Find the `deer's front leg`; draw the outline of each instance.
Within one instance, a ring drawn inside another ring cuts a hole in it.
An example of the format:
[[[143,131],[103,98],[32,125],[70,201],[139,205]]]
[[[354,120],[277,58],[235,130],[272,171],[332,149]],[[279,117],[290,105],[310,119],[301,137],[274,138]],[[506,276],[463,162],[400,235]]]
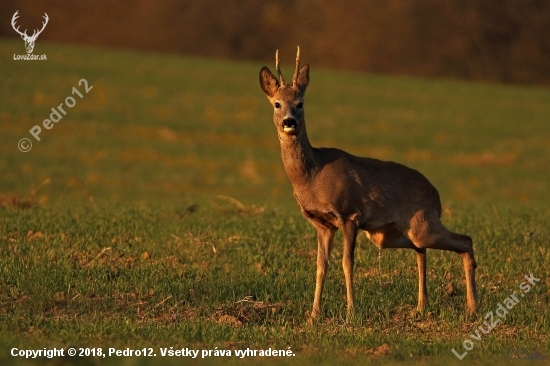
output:
[[[358,231],[358,227],[356,222],[352,220],[349,220],[344,223],[343,228],[344,242],[342,263],[346,282],[347,298],[347,312],[348,318],[354,314],[354,299],[353,278],[354,256],[354,252],[356,243],[356,239]]]
[[[326,227],[314,222],[317,233],[318,243],[317,262],[316,283],[313,307],[313,310],[311,316],[314,318],[321,315],[321,305],[322,295],[326,272],[327,272],[329,264],[329,259],[333,241],[335,230]]]

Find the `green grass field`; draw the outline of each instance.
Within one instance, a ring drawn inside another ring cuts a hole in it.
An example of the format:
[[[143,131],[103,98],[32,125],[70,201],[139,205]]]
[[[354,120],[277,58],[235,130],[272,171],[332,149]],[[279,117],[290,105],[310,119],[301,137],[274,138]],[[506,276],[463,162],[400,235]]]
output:
[[[518,364],[506,358],[506,350],[537,352],[550,358],[549,182],[550,178],[550,93],[549,89],[336,72],[312,67],[306,105],[309,137],[314,146],[335,146],[359,155],[400,162],[423,172],[440,191],[444,208],[443,221],[451,230],[472,235],[475,247],[480,308],[476,318],[465,315],[465,290],[461,260],[455,253],[428,251],[428,287],[430,304],[426,315],[413,314],[417,299],[416,257],[411,250],[383,250],[379,262],[377,249],[363,235],[359,236],[355,270],[357,320],[345,323],[345,289],[341,264],[341,238],[338,234],[324,293],[324,318],[312,327],[305,323],[314,298],[316,233],[299,212],[281,162],[271,109],[257,81],[261,64],[148,54],[40,43],[34,53],[47,55],[48,61],[13,61],[13,55],[25,52],[21,40],[0,40],[0,142],[0,364],[42,363],[48,359],[29,361],[11,355],[11,350],[74,347],[131,349],[153,348],[158,357],[56,358],[48,363],[121,364],[182,363],[186,359],[160,356],[160,348],[232,350],[232,357],[208,357],[202,362],[324,364],[344,361],[354,364]],[[518,288],[529,272],[540,280],[498,324],[478,341],[471,337],[487,315]],[[38,142],[29,132],[72,94],[73,87],[84,94],[50,130],[43,128]],[[294,357],[235,357],[235,350],[271,348],[292,350]],[[450,350],[464,353],[463,342],[469,338],[474,346],[461,362]],[[293,71],[293,55],[281,55],[283,73]],[[32,150],[23,154],[16,145],[21,138],[32,140]],[[84,78],[92,88],[87,95],[79,81]],[[302,45],[302,59],[307,63],[307,45]]]

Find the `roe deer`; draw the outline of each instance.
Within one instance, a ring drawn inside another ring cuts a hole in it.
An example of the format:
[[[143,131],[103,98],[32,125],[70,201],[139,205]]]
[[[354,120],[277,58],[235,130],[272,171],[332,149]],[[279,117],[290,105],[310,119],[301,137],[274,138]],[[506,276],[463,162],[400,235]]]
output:
[[[471,237],[447,230],[440,221],[441,205],[438,191],[421,173],[398,163],[354,156],[337,148],[313,148],[307,136],[304,112],[304,95],[309,82],[309,65],[300,66],[300,51],[298,46],[295,70],[291,84],[286,84],[279,67],[278,50],[276,54],[276,67],[279,79],[275,77],[267,67],[262,68],[259,75],[260,84],[274,108],[274,121],[280,143],[283,164],[294,191],[294,195],[303,214],[316,229],[318,242],[316,284],[313,306],[312,319],[320,315],[322,292],[335,230],[342,229],[344,238],[343,257],[342,262],[346,283],[348,317],[354,313],[353,267],[356,239],[359,229],[366,231],[368,237],[378,248],[410,248],[416,251],[419,279],[418,311],[423,311],[427,304],[426,275],[426,249],[451,250],[461,255],[466,279],[467,305],[470,314],[476,313],[477,305],[475,274],[476,265]]]

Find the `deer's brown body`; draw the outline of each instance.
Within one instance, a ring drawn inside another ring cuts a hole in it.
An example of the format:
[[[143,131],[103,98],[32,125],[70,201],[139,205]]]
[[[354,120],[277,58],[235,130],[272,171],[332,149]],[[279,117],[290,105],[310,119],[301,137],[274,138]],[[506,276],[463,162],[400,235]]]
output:
[[[303,99],[309,80],[309,65],[299,68],[299,50],[292,84],[286,85],[279,68],[277,54],[276,63],[279,80],[265,66],[260,72],[260,84],[274,108],[274,120],[280,142],[283,164],[294,190],[294,194],[303,214],[316,228],[318,239],[317,275],[312,317],[321,314],[321,300],[324,281],[335,231],[341,228],[344,234],[343,267],[347,286],[348,315],[354,311],[353,270],[355,242],[358,231],[363,229],[374,244],[381,248],[408,248],[416,250],[419,275],[419,296],[418,309],[423,310],[427,304],[426,279],[426,248],[455,251],[462,256],[466,278],[468,311],[473,314],[477,309],[477,299],[475,281],[475,264],[472,242],[470,236],[449,232],[440,222],[441,208],[439,194],[433,185],[419,172],[397,163],[357,157],[336,148],[313,148],[308,140],[304,116]]]

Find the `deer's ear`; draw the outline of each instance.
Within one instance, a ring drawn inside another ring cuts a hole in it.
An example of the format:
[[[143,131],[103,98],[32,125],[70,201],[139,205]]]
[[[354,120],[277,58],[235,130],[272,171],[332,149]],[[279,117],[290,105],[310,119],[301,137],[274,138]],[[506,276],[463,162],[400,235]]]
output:
[[[275,94],[280,85],[276,78],[267,67],[264,66],[261,70],[259,76],[260,83],[262,90],[266,93],[269,98],[272,98]]]
[[[296,83],[296,85],[300,90],[303,96],[309,83],[309,64],[305,64],[299,71]]]

